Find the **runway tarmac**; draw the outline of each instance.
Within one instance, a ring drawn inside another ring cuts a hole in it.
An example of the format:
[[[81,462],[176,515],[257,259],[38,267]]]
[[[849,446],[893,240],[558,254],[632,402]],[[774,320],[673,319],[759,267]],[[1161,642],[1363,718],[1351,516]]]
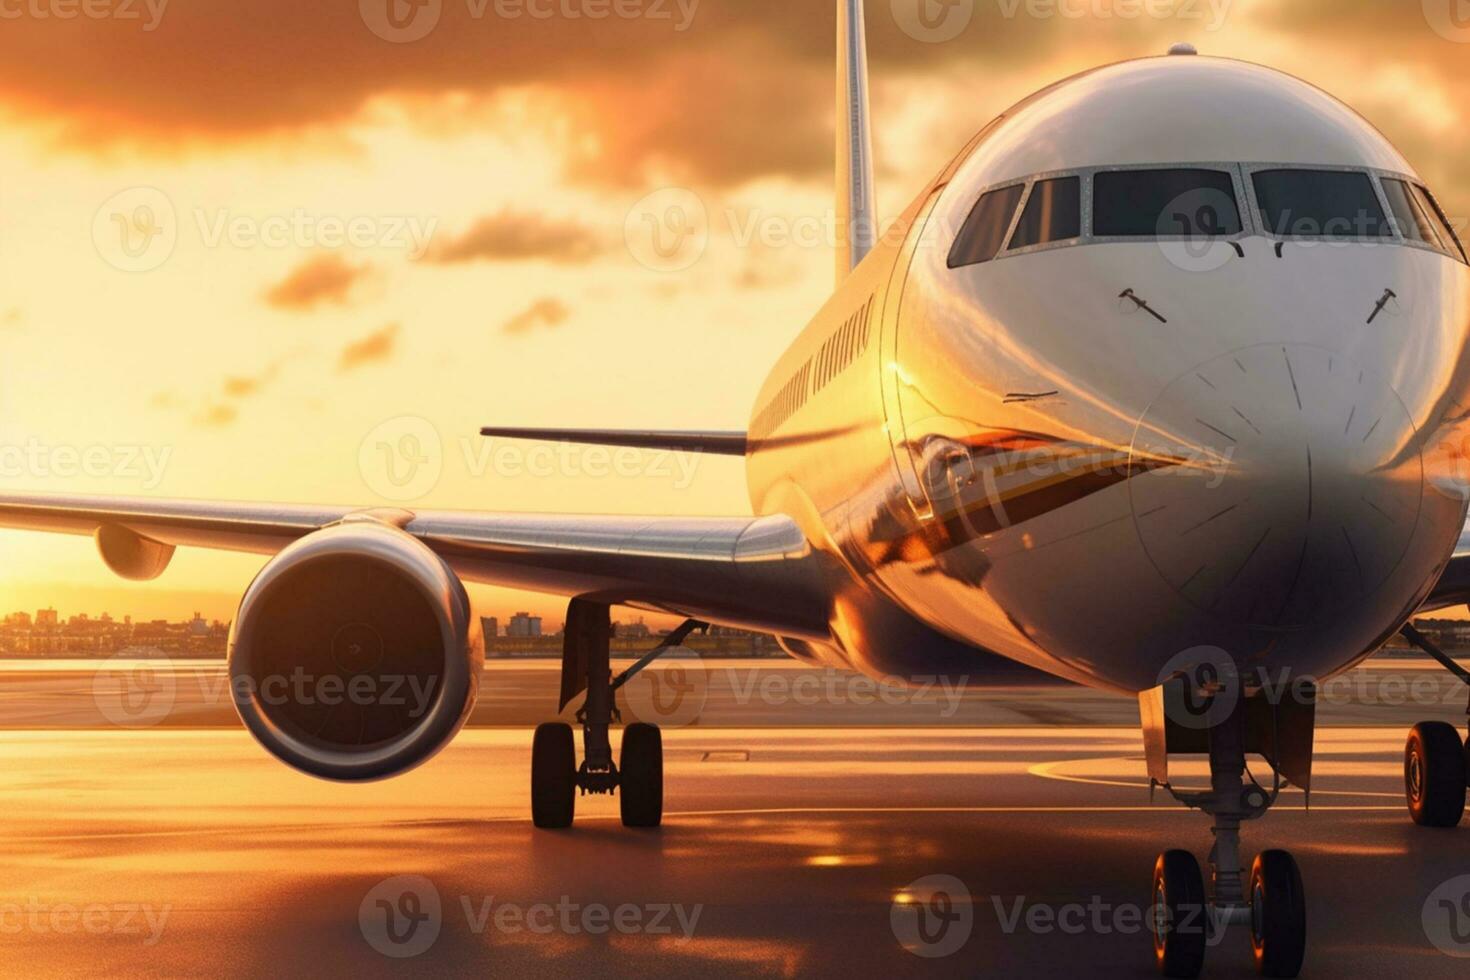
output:
[[[1153,859],[1161,848],[1186,846],[1205,859],[1209,821],[1161,796],[1151,804],[1130,704],[1083,692],[970,692],[955,715],[1033,719],[1031,724],[918,723],[883,727],[798,727],[793,721],[827,712],[857,716],[858,705],[737,698],[748,682],[711,684],[714,718],[666,728],[666,823],[660,831],[629,832],[618,824],[616,798],[581,798],[572,831],[536,832],[528,820],[529,728],[470,728],[431,763],[401,778],[360,787],[326,784],[289,771],[210,709],[202,728],[165,713],[149,728],[57,723],[76,710],[100,712],[95,667],[8,668],[0,673],[4,708],[52,727],[11,727],[0,739],[6,858],[0,878],[0,953],[8,973],[30,976],[819,977],[1146,977],[1154,975],[1146,906]],[[1402,724],[1352,725],[1365,706],[1345,704],[1341,722],[1320,730],[1312,811],[1294,790],[1245,835],[1245,851],[1290,847],[1303,865],[1309,901],[1308,977],[1464,977],[1470,946],[1470,831],[1425,831],[1411,825],[1401,799]],[[1232,928],[1209,953],[1207,977],[1252,977],[1247,935]],[[523,692],[490,707],[527,702],[545,679],[520,665],[494,690]],[[1418,704],[1388,711],[1463,720],[1463,706]],[[877,701],[867,709],[889,720],[933,708]],[[731,727],[727,712],[751,707],[766,727]],[[1054,727],[1034,722],[1041,711],[1068,711],[1083,721]],[[175,698],[185,717],[200,717],[196,700]]]
[[[0,951],[9,972],[31,976],[492,976],[1147,977],[1153,970],[1143,911],[1153,857],[1164,846],[1208,851],[1207,820],[1162,800],[1150,805],[1134,731],[1103,728],[675,730],[667,736],[667,818],[659,832],[623,830],[612,798],[583,798],[571,832],[536,832],[527,820],[528,731],[469,730],[432,763],[400,779],[366,786],[336,786],[297,775],[272,761],[240,731],[8,732],[0,746],[7,857],[0,882]],[[1399,797],[1399,729],[1329,729],[1319,738],[1320,786],[1308,814],[1295,793],[1246,834],[1247,850],[1289,846],[1302,862],[1309,895],[1309,977],[1464,977],[1470,941],[1434,902],[1436,888],[1470,871],[1470,829],[1432,833],[1411,826]],[[1234,929],[1211,951],[1207,976],[1252,976],[1246,937]],[[913,902],[930,909],[931,893],[911,884],[939,874],[957,920],[919,931]]]

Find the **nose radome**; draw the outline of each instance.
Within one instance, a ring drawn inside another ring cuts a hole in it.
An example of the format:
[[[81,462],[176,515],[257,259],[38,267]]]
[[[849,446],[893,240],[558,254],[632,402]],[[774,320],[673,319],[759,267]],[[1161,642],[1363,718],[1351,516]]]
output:
[[[1423,470],[1412,418],[1391,386],[1364,366],[1317,346],[1274,344],[1251,347],[1207,362],[1173,381],[1141,418],[1132,449],[1129,483],[1133,515],[1145,550],[1163,578],[1194,606],[1234,623],[1290,630],[1312,625],[1346,605],[1362,601],[1381,588],[1407,551],[1422,500]]]

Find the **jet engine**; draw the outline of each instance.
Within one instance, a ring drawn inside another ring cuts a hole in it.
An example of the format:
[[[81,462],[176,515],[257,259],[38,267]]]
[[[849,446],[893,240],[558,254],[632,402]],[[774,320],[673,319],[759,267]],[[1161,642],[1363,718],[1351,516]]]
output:
[[[363,781],[398,775],[424,762],[446,745],[464,724],[474,704],[483,656],[483,638],[460,579],[436,553],[400,528],[369,516],[319,530],[289,545],[267,564],[245,593],[229,639],[229,670],[235,704],[245,725],[271,754],[302,772],[330,780]]]

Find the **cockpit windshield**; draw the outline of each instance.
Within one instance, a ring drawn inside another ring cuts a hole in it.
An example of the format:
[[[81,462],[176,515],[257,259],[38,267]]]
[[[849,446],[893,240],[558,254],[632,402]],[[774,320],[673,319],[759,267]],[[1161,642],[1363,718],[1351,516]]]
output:
[[[1297,169],[1259,170],[1252,175],[1263,228],[1278,237],[1354,241],[1392,237],[1392,232],[1374,188],[1371,176],[1364,172]]]
[[[1231,174],[1225,171],[1201,169],[1099,171],[1094,178],[1093,234],[1098,237],[1134,237],[1157,238],[1175,236],[1200,237],[1232,236],[1241,232],[1241,217]]]
[[[1383,171],[1297,167],[1243,163],[1205,163],[1152,167],[1083,167],[1071,173],[1044,173],[989,188],[977,198],[953,243],[947,262],[954,269],[1051,249],[1111,242],[1189,240],[1213,243],[1226,241],[1240,254],[1246,237],[1373,244],[1401,244],[1434,251],[1468,264],[1464,245],[1427,189],[1413,178]]]

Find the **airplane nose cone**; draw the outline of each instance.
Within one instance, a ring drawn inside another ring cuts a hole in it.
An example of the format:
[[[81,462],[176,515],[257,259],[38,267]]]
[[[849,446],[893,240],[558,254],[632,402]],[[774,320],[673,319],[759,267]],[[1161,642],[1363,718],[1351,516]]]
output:
[[[1364,601],[1384,584],[1407,551],[1421,505],[1424,475],[1412,418],[1391,386],[1360,364],[1320,347],[1273,344],[1253,347],[1206,362],[1172,382],[1141,418],[1132,449],[1129,486],[1134,520],[1146,553],[1164,579],[1193,606],[1232,623],[1271,629],[1308,627],[1343,608]]]

